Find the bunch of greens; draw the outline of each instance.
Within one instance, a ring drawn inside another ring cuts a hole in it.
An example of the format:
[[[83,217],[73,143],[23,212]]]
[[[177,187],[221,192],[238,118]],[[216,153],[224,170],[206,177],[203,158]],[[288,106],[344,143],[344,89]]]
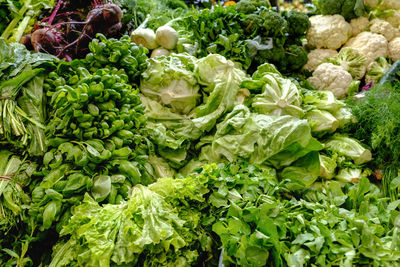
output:
[[[31,215],[41,225],[41,230],[50,229],[54,223],[58,223],[58,230],[69,218],[69,208],[80,203],[85,192],[90,192],[97,202],[106,201],[110,203],[117,203],[126,197],[131,186],[138,183],[147,184],[153,182],[153,173],[149,172],[152,168],[147,161],[149,147],[142,131],[145,125],[144,107],[141,103],[137,89],[131,85],[141,73],[146,59],[146,50],[131,43],[128,37],[119,40],[109,39],[99,36],[100,40],[96,39],[90,45],[91,52],[85,59],[59,63],[56,70],[50,73],[45,85],[46,93],[49,99],[48,104],[49,118],[46,127],[46,138],[49,149],[43,158],[43,168],[40,174],[42,178],[39,184],[33,185]]]
[[[22,159],[11,152],[6,150],[1,150],[0,153],[0,239],[1,237],[0,246],[2,252],[0,255],[0,263],[4,265],[6,261],[11,264],[23,265],[27,259],[24,256],[28,244],[23,241],[25,233],[29,230],[23,222],[29,221],[28,210],[30,199],[29,195],[24,191],[24,187],[30,184],[31,178],[38,166],[38,165],[25,159]]]
[[[234,66],[233,62],[226,59],[222,56],[214,54],[198,60],[188,55],[174,55],[149,60],[149,68],[142,74],[141,92],[148,97],[141,97],[146,109],[146,113],[150,122],[147,126],[150,138],[157,146],[157,152],[168,161],[171,166],[175,168],[183,167],[192,156],[195,142],[205,133],[212,131],[219,120],[234,108],[240,89],[240,84],[245,76],[244,72]],[[180,114],[184,111],[189,114]],[[161,99],[161,104],[156,100]],[[180,64],[172,64],[176,61]]]
[[[129,200],[118,205],[109,205],[100,206],[87,195],[82,204],[74,209],[72,218],[60,233],[69,238],[60,242],[53,248],[53,258],[50,266],[67,266],[77,264],[89,266],[109,266],[115,264],[134,264],[142,266],[185,266],[204,262],[215,265],[217,256],[216,246],[211,237],[212,225],[217,222],[218,218],[226,215],[228,208],[233,201],[238,205],[251,201],[256,201],[260,194],[272,191],[275,177],[273,169],[264,169],[244,163],[238,164],[226,164],[205,166],[198,174],[179,179],[167,178],[161,178],[157,182],[146,187],[139,185],[134,188],[130,196]],[[242,194],[244,199],[236,198]],[[214,254],[214,259],[209,256]]]
[[[192,12],[182,19],[183,23],[177,28],[184,27],[189,40],[194,44],[197,49],[197,56],[204,56],[211,53],[218,53],[242,65],[244,69],[255,69],[257,65],[268,62],[276,64],[281,71],[286,72],[299,70],[307,61],[307,53],[301,46],[301,40],[310,26],[310,22],[306,14],[296,11],[292,11],[279,14],[268,8],[269,4],[263,1],[245,0],[239,2],[237,6],[218,6],[211,9],[206,9]]]
[[[148,18],[147,27],[155,30],[159,27],[167,23],[171,20],[179,17],[183,15],[188,12],[188,7],[183,0],[161,0],[163,1],[155,0],[115,0],[114,3],[121,7],[123,13],[122,24],[126,27],[124,31],[129,32],[137,28]]]
[[[0,0],[0,31],[1,37],[5,39],[10,42],[19,42],[24,34],[30,30],[34,24],[35,20],[41,13],[43,9],[49,9],[53,8],[54,4],[54,0]],[[8,26],[3,30],[4,25]]]
[[[281,197],[267,194],[260,196],[257,200],[240,205],[231,202],[227,215],[220,219],[213,226],[213,230],[220,238],[224,252],[224,265],[279,266],[303,266],[307,265],[332,266],[355,266],[367,264],[373,264],[379,266],[391,266],[399,261],[400,253],[400,245],[398,241],[399,220],[398,201],[391,202],[386,198],[382,198],[379,190],[365,178],[356,185],[350,187],[343,192],[337,182],[324,187],[326,194],[313,192],[309,195],[318,195],[313,197],[307,196],[303,199],[285,199]]]
[[[317,12],[324,15],[328,15],[339,14],[343,16],[346,20],[350,20],[350,19],[359,17],[364,15],[366,11],[363,0],[313,0],[313,2],[317,8]]]
[[[379,169],[383,172],[382,183],[382,187],[384,194],[394,200],[398,199],[399,193],[399,181],[398,177],[400,168],[400,138],[399,134],[400,126],[400,119],[398,115],[400,111],[400,82],[394,82],[393,84],[387,83],[383,85],[376,85],[366,92],[363,99],[350,103],[353,112],[357,119],[358,123],[353,125],[349,131],[354,132],[354,136],[371,147],[374,154],[375,169]]]
[[[188,209],[174,206],[163,197],[150,189],[139,184],[133,190],[128,201],[117,205],[106,204],[102,207],[87,195],[81,205],[75,207],[70,221],[61,231],[61,236],[72,236],[65,242],[61,242],[54,247],[52,263],[48,266],[72,266],[76,265],[95,266],[109,266],[113,264],[126,264],[142,266],[188,266],[197,260],[198,253],[193,245],[198,237],[200,215],[193,211],[187,214]],[[190,201],[191,194],[197,193],[188,188],[186,200]]]
[[[257,266],[284,266],[317,264],[323,266],[341,265],[346,266],[373,264],[381,266],[393,266],[400,258],[399,227],[399,201],[390,202],[388,198],[383,198],[379,189],[364,178],[357,184],[341,188],[338,182],[326,183],[312,189],[303,190],[303,197],[295,197],[288,191],[286,179],[278,183],[274,169],[261,167],[243,162],[225,164],[212,164],[196,170],[193,174],[183,178],[162,178],[147,187],[139,185],[134,188],[128,201],[115,205],[106,204],[102,207],[87,195],[83,203],[75,208],[71,219],[61,232],[65,237],[53,249],[53,257],[50,266],[84,265],[89,266],[111,266],[117,264],[129,264],[161,266],[182,266],[202,263],[215,266],[219,252],[216,248],[223,248],[223,261],[226,266],[242,265]]]
[[[46,152],[46,147],[44,135],[44,124],[46,117],[43,88],[44,76],[46,70],[50,70],[55,66],[51,63],[56,59],[54,57],[44,54],[30,54],[23,45],[15,43],[9,45],[2,39],[0,39],[0,107],[1,111],[0,116],[0,142],[4,144],[11,144],[16,147],[25,151],[34,156],[42,155]]]

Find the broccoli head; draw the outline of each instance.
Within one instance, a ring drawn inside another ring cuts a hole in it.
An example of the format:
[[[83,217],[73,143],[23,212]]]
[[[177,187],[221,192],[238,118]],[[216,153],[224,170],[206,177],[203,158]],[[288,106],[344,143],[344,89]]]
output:
[[[245,30],[246,35],[253,36],[251,35],[257,34],[258,30],[263,26],[263,23],[264,21],[262,17],[256,14],[248,14],[242,21],[242,26]]]
[[[288,30],[288,23],[282,16],[275,12],[271,10],[265,10],[260,14],[263,19],[264,19],[263,26],[264,30],[263,34],[268,37],[272,37],[279,38],[284,37]]]
[[[324,15],[330,15],[339,14],[343,16],[347,20],[361,16],[365,13],[364,0],[314,0],[314,4],[316,5],[319,12]]]
[[[257,9],[256,5],[250,0],[243,0],[239,2],[238,2],[236,6],[236,9],[238,13],[249,14],[254,13]]]
[[[266,63],[271,63],[277,65],[278,67],[280,63],[284,61],[285,56],[285,52],[284,48],[281,44],[277,43],[274,42],[273,47],[270,49],[263,50],[259,50],[257,56],[253,59],[260,65]]]
[[[269,8],[270,6],[269,2],[266,0],[242,0],[236,4],[236,9],[238,13],[249,14],[256,12],[257,9],[261,7],[265,7]]]
[[[288,31],[290,35],[295,36],[303,36],[309,28],[311,25],[309,18],[305,13],[293,10],[293,11],[284,12],[283,14],[286,19],[288,23]]]
[[[295,45],[291,45],[286,48],[285,56],[286,58],[286,66],[283,68],[287,71],[296,71],[300,69],[306,64],[308,60],[307,55],[307,51],[301,46]]]

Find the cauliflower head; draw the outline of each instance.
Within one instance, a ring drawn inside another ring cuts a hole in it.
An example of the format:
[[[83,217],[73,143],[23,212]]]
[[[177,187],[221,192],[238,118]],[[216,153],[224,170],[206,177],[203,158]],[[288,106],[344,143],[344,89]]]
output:
[[[388,22],[382,19],[376,18],[377,19],[373,19],[370,23],[370,31],[373,33],[381,34],[382,35],[389,41],[391,41],[395,36],[395,28]]]
[[[309,52],[307,58],[308,56],[308,60],[307,63],[303,68],[309,71],[313,71],[322,63],[326,62],[327,57],[328,58],[334,57],[339,53],[335,50],[331,49],[316,49]]]
[[[390,59],[394,62],[400,59],[400,37],[398,37],[394,39],[388,44],[388,55]]]
[[[364,5],[370,8],[376,8],[378,6],[379,2],[379,0],[364,0]]]
[[[393,10],[393,14],[383,19],[386,19],[384,20],[390,23],[393,27],[398,28],[400,27],[400,11],[396,10]]]
[[[339,15],[318,15],[310,17],[311,27],[308,29],[306,37],[309,45],[319,48],[337,49],[341,47],[351,36],[352,29],[349,23],[346,22],[343,16]]]
[[[386,57],[388,52],[388,41],[383,35],[370,32],[363,32],[352,38],[345,44],[345,47],[350,47],[356,50],[360,53],[367,57],[367,65],[374,61],[377,57]]]
[[[346,47],[340,50],[339,54],[335,57],[327,59],[327,62],[340,66],[351,74],[354,79],[359,80],[363,78],[365,74],[367,65],[366,67],[367,58],[356,50],[352,48]]]
[[[309,83],[319,90],[326,90],[330,91],[334,94],[336,98],[341,99],[346,97],[348,89],[351,84],[353,80],[351,74],[345,70],[340,66],[335,65],[331,63],[324,63],[319,65],[313,73],[312,77],[308,78]]]
[[[398,0],[381,0],[380,5],[379,3],[379,8],[386,10],[390,9],[399,10],[400,8],[400,1]]]
[[[358,35],[360,33],[367,30],[369,26],[370,22],[369,22],[368,18],[364,17],[360,17],[351,20],[350,23],[352,30],[352,35],[353,37]]]

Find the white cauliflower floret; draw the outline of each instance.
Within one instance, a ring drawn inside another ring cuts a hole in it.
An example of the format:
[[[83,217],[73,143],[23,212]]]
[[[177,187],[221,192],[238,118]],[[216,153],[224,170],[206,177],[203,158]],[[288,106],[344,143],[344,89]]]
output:
[[[331,63],[324,63],[319,65],[314,72],[312,77],[308,78],[308,80],[311,84],[313,86],[319,90],[328,90],[332,92],[339,99],[346,97],[348,89],[352,82],[352,77],[349,72],[346,71],[340,66],[335,65]]]
[[[310,51],[308,55],[308,61],[306,65],[303,68],[307,70],[312,71],[316,69],[318,65],[324,62],[325,62],[326,58],[336,57],[335,56],[339,53],[335,50],[331,49],[317,49]]]
[[[400,8],[400,1],[398,0],[382,0],[379,6],[380,9],[386,10],[390,9],[399,10]]]
[[[383,19],[388,22],[392,25],[392,26],[396,28],[400,27],[400,11],[396,10],[394,10],[392,15]]]
[[[399,60],[400,58],[400,37],[398,37],[389,42],[388,47],[388,55],[389,57],[393,62]]]
[[[368,18],[364,17],[361,17],[353,19],[350,22],[350,24],[352,28],[352,36],[355,36],[362,32],[367,30],[369,26],[370,22],[369,22]]]
[[[394,37],[394,27],[388,22],[382,19],[373,19],[370,23],[370,31],[373,33],[381,34],[382,35],[389,41],[391,41]]]
[[[400,37],[400,28],[394,28],[394,38],[392,40],[395,38]]]
[[[340,48],[351,36],[351,28],[350,24],[346,22],[344,18],[340,15],[318,15],[310,17],[311,26],[307,32],[307,36],[308,44],[317,48],[321,48],[336,49]]]
[[[364,0],[364,5],[370,7],[370,8],[374,8],[377,7],[378,3],[379,5],[379,0]]]
[[[367,57],[367,65],[374,61],[377,57],[386,57],[388,48],[388,42],[386,38],[382,35],[374,33],[368,32],[363,32],[356,36],[350,39],[345,45],[345,47],[350,47],[357,50],[362,54]]]

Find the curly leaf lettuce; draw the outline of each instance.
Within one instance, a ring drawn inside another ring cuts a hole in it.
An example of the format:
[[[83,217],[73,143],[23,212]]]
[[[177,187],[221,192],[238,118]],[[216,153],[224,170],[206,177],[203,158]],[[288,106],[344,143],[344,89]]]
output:
[[[235,104],[236,97],[240,89],[240,85],[246,74],[241,70],[235,67],[233,62],[225,59],[223,56],[213,54],[199,60],[196,71],[200,83],[207,86],[207,87],[203,89],[208,94],[203,104],[194,109],[195,118],[192,120],[196,127],[203,131],[210,131],[215,125],[218,119],[223,115],[232,110]]]
[[[152,58],[148,59],[147,63],[148,65],[147,70],[143,72],[140,87],[140,91],[146,96],[171,108],[173,112],[184,114],[189,113],[196,105],[198,97],[199,86],[194,74],[195,58],[187,54],[172,54],[171,56]]]
[[[301,107],[302,102],[302,98],[300,90],[297,87],[291,80],[285,78],[270,64],[266,63],[258,67],[258,70],[253,75],[252,79],[244,81],[240,86],[254,91],[261,90],[261,94],[255,95],[252,102],[252,108],[259,113],[263,114],[278,115],[278,116],[285,115],[289,115],[300,118],[304,115],[304,113]]]
[[[207,154],[208,159],[218,161],[224,160],[233,161],[239,158],[248,159],[250,163],[263,163],[267,162],[277,167],[284,165],[289,165],[298,159],[311,151],[317,151],[322,148],[318,141],[312,138],[311,134],[311,130],[306,120],[301,120],[291,116],[270,116],[261,114],[251,113],[247,107],[242,105],[238,105],[227,116],[224,121],[217,125],[217,130],[209,145],[203,148],[203,154]]]
[[[53,250],[53,257],[50,266],[80,265],[89,266],[110,266],[115,264],[146,265],[157,261],[157,265],[168,266],[186,266],[198,258],[197,252],[187,247],[197,236],[194,229],[198,224],[199,216],[186,217],[187,220],[181,219],[179,210],[174,207],[161,195],[142,185],[138,185],[133,190],[129,200],[118,205],[107,204],[102,207],[86,194],[82,204],[73,209],[71,219],[61,232],[60,236],[69,236],[69,241],[57,244]],[[187,194],[196,196],[195,192]]]

